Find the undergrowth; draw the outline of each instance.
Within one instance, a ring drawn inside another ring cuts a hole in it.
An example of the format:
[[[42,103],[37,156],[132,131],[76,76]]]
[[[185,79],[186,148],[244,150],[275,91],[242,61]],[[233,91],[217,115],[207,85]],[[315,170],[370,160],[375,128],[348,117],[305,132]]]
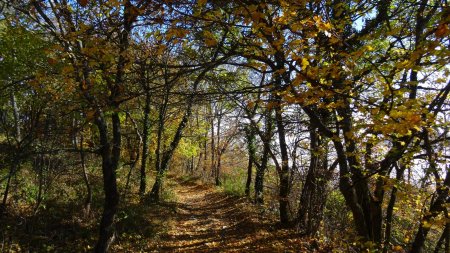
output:
[[[245,195],[245,185],[246,175],[244,170],[240,169],[235,169],[237,170],[233,170],[230,174],[224,174],[222,177],[222,181],[221,188],[223,192],[229,195],[234,196],[241,197]]]

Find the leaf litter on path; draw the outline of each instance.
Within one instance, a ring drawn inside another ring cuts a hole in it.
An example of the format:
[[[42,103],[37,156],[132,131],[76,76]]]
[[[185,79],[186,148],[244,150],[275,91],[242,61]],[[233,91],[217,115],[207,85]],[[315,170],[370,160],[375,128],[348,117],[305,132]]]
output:
[[[261,212],[245,198],[232,197],[220,192],[212,186],[205,185],[198,181],[186,181],[171,178],[177,182],[170,184],[175,195],[176,203],[170,203],[173,211],[169,212],[163,208],[149,208],[148,220],[165,221],[157,225],[161,231],[157,237],[148,240],[145,248],[139,248],[143,252],[328,252],[329,250],[321,249],[314,239],[302,238],[295,230],[279,228],[275,218]],[[166,207],[163,202],[161,207]]]

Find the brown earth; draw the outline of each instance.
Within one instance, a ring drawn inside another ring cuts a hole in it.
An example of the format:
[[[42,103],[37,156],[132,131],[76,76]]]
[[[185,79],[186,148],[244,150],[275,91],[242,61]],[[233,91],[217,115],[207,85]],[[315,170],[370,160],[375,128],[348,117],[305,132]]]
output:
[[[267,212],[265,208],[256,206],[246,199],[227,195],[215,187],[203,183],[199,180],[189,180],[171,177],[167,181],[164,199],[170,200],[155,204],[142,203],[137,194],[130,194],[122,198],[122,205],[118,214],[117,237],[110,252],[302,252],[330,252],[331,250],[315,239],[302,237],[293,229],[280,228],[273,213]],[[84,217],[79,201],[64,203],[60,201],[50,202],[35,215],[24,207],[15,207],[0,223],[0,252],[91,252],[98,235],[98,225],[102,200],[97,200],[92,203],[98,203],[89,217]]]
[[[257,208],[246,199],[228,196],[211,186],[204,185],[197,181],[183,182],[179,180],[172,185],[175,196],[176,202],[166,204],[173,212],[160,214],[166,217],[161,217],[156,214],[155,220],[165,218],[169,220],[167,230],[159,235],[158,239],[151,242],[146,250],[154,252],[328,252],[328,250],[320,249],[319,244],[313,239],[301,238],[294,230],[278,228],[275,220],[268,215],[264,215],[261,208]]]

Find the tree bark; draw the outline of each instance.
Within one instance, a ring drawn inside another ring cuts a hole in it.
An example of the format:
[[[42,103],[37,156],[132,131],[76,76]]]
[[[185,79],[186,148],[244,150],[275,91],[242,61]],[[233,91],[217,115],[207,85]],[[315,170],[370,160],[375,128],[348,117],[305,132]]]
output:
[[[431,227],[430,225],[432,221],[432,219],[444,211],[446,210],[444,205],[447,201],[449,193],[450,185],[450,173],[447,173],[446,177],[442,185],[437,185],[436,195],[435,199],[431,203],[429,211],[423,217],[420,224],[414,240],[411,247],[411,253],[418,253],[422,252],[424,244]]]
[[[202,71],[197,77],[193,85],[192,94],[188,98],[185,112],[183,116],[181,121],[178,126],[173,139],[167,151],[165,151],[163,155],[161,160],[161,164],[156,176],[155,182],[149,195],[149,200],[154,203],[159,202],[160,198],[160,189],[162,185],[165,174],[168,169],[168,166],[173,154],[179,143],[182,137],[183,130],[187,125],[192,113],[192,106],[194,101],[194,97],[200,82],[208,71],[212,69],[213,66],[209,66]]]
[[[322,142],[315,125],[311,122],[310,131],[310,164],[301,194],[299,208],[297,216],[297,226],[302,233],[309,236],[313,236],[318,230],[323,217],[323,212],[325,205],[327,193],[327,184],[330,178],[330,171],[328,171],[327,158],[328,154],[327,153],[326,143]]]
[[[14,92],[12,89],[10,95],[10,100],[13,111],[14,123],[15,132],[14,134],[17,143],[20,143],[21,139],[21,130],[19,120],[20,115],[19,110]]]
[[[7,201],[9,193],[11,183],[11,179],[13,175],[17,170],[19,165],[18,164],[16,161],[13,161],[10,167],[10,170],[8,174],[4,192],[3,195],[2,202],[0,206],[0,218],[3,216],[6,211]]]
[[[140,172],[140,185],[139,192],[142,197],[145,193],[146,189],[146,183],[147,179],[146,174],[146,170],[148,154],[148,145],[149,131],[150,127],[149,124],[150,118],[149,120],[150,108],[150,94],[148,90],[146,90],[145,99],[144,117],[143,126],[143,141],[142,156]]]
[[[216,151],[216,162],[214,168],[214,175],[215,183],[216,187],[221,185],[220,176],[221,165],[222,151],[220,147],[221,141],[221,135],[220,131],[221,129],[222,111],[220,106],[220,110],[216,113],[217,117],[217,126],[216,135],[217,139],[215,153]]]
[[[215,154],[216,154],[215,134],[214,121],[214,117],[216,116],[212,114],[212,107],[211,110],[211,122],[210,120],[211,128],[211,137],[210,135],[211,141],[211,148],[210,146],[211,154],[211,168],[210,166],[211,172],[211,176],[215,177],[214,176],[216,163],[215,157],[216,158]]]
[[[80,141],[79,146],[80,150],[79,152],[81,165],[83,176],[83,180],[85,184],[87,192],[85,201],[84,202],[84,213],[86,217],[88,217],[90,213],[90,209],[92,201],[92,189],[87,171],[85,158],[84,145],[83,147],[84,137],[81,129],[80,136]]]
[[[120,128],[120,121],[118,113],[113,113],[112,117],[113,125],[113,143],[111,144],[108,137],[107,125],[104,118],[99,115],[95,122],[99,131],[100,139],[102,162],[102,167],[104,187],[104,192],[105,198],[102,216],[100,224],[100,235],[95,248],[95,252],[107,252],[115,238],[115,217],[117,212],[119,200],[119,194],[117,189],[116,172],[118,166],[120,154],[121,137]]]
[[[44,166],[48,166],[46,169],[50,166],[46,164],[51,162],[49,158],[46,162],[46,160],[42,154],[39,154],[36,162],[36,159],[34,165],[35,172],[39,173],[38,174],[38,192],[36,198],[36,203],[34,209],[34,215],[38,214],[37,213],[43,198],[42,196],[43,192],[44,176]]]
[[[150,201],[155,203],[160,201],[160,189],[162,185],[165,174],[168,168],[169,163],[178,144],[182,136],[182,132],[186,126],[190,116],[190,105],[182,120],[179,124],[177,130],[168,150],[164,152],[161,160],[161,164],[156,177],[155,182],[150,193],[149,197]],[[188,103],[191,104],[192,100]]]
[[[445,241],[444,249],[444,252],[446,253],[450,252],[450,244],[449,240],[450,232],[450,224],[448,221],[445,225],[442,233],[441,236],[438,241],[435,248],[434,253],[439,253]],[[447,220],[449,218],[447,214],[446,216]]]
[[[384,245],[383,252],[388,252],[389,249],[391,236],[392,222],[394,208],[396,201],[398,188],[394,185],[391,191],[391,195],[389,201],[388,206],[386,210],[385,226]],[[397,167],[397,172],[396,179],[398,183],[403,177],[404,172],[406,168],[402,165],[398,166]]]
[[[284,122],[282,114],[282,109],[279,103],[275,108],[275,120],[277,128],[279,144],[281,156],[281,170],[279,173],[280,186],[279,187],[279,200],[280,222],[284,225],[288,225],[290,221],[289,214],[289,202],[288,198],[290,189],[289,188],[289,179],[290,173],[288,151],[287,147],[285,129]],[[279,97],[277,97],[277,104],[281,101]]]
[[[250,189],[252,181],[252,169],[256,154],[255,134],[251,125],[250,125],[246,127],[247,146],[248,156],[247,177],[245,189],[245,195],[250,198]]]
[[[121,126],[119,114],[119,103],[114,100],[121,96],[124,88],[123,82],[125,71],[125,65],[127,61],[125,54],[129,46],[129,39],[133,23],[137,14],[132,12],[133,7],[130,0],[124,1],[123,24],[123,29],[119,35],[119,43],[118,58],[114,85],[111,90],[110,101],[113,111],[111,116],[112,124],[112,143],[109,142],[107,125],[103,113],[98,107],[95,123],[99,131],[101,148],[103,178],[105,199],[102,217],[100,224],[100,235],[95,248],[95,252],[107,252],[115,237],[115,217],[118,209],[119,199],[119,195],[117,187],[116,170],[118,170],[121,153]]]
[[[19,166],[19,162],[17,158],[20,149],[19,146],[21,142],[21,130],[19,120],[20,115],[15,96],[13,89],[10,93],[10,98],[11,106],[13,110],[14,124],[14,133],[15,141],[18,147],[14,148],[14,152],[11,153],[12,157],[10,160],[11,164],[10,165],[10,170],[9,170],[1,204],[0,205],[0,218],[2,217],[6,210],[7,201],[9,193],[11,181],[12,176],[17,170]]]
[[[261,164],[254,160],[256,167],[255,183],[254,187],[255,191],[255,204],[264,204],[264,181],[265,171],[266,171],[269,158],[270,147],[270,143],[272,135],[272,123],[273,125],[271,111],[270,109],[266,109],[265,116],[265,128],[264,133],[261,134],[261,138],[263,143],[263,151],[261,159]],[[253,127],[255,127],[254,122],[252,122]]]

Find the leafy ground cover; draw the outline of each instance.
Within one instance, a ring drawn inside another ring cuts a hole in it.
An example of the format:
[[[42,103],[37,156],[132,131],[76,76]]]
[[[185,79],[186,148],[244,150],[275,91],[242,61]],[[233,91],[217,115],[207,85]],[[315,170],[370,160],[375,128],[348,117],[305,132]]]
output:
[[[111,252],[329,252],[331,248],[312,238],[301,237],[293,228],[280,228],[275,217],[263,209],[251,204],[246,198],[229,195],[217,188],[203,183],[197,178],[178,178],[170,177],[164,190],[165,200],[158,204],[142,204],[137,196],[129,196],[128,205],[122,207],[119,213],[118,230],[116,242],[112,248]],[[95,228],[96,220],[83,217],[79,207],[55,202],[35,216],[30,215],[31,210],[23,209],[17,213],[9,213],[2,224],[2,252],[91,252],[97,233]]]

